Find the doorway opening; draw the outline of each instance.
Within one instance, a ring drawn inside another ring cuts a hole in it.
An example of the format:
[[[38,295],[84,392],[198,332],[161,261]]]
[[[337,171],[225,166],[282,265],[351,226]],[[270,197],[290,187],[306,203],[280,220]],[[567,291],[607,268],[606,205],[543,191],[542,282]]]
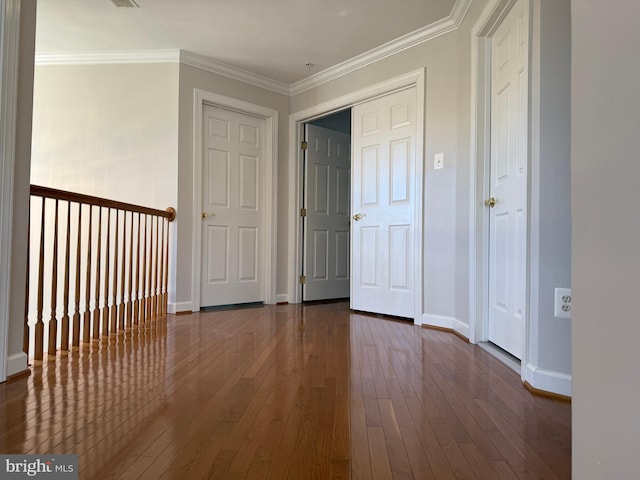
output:
[[[305,129],[312,121],[350,108],[352,120],[351,154],[349,254],[350,260],[350,303],[351,309],[411,318],[415,324],[422,324],[422,245],[422,203],[423,181],[425,69],[419,69],[291,114],[290,123],[289,201],[292,221],[289,226],[289,277],[286,301],[293,303],[303,303],[301,282],[308,280],[303,277],[303,247],[304,197],[312,198],[310,191],[303,195],[304,177],[303,173]]]
[[[494,0],[487,5],[472,30],[472,140],[471,231],[475,232],[470,245],[470,290],[471,300],[470,340],[484,348],[524,377],[527,362],[528,322],[528,293],[529,206],[528,202],[530,81],[529,72],[530,2],[526,0]]]
[[[303,125],[302,206],[300,212],[302,223],[302,271],[300,277],[301,296],[303,303],[333,300],[344,300],[350,298],[350,211],[351,153],[351,108],[346,109],[308,122]]]

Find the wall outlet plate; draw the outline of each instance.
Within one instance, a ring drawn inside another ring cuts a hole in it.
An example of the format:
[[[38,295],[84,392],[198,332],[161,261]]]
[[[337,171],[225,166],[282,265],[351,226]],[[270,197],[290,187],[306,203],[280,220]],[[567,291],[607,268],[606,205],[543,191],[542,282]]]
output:
[[[572,303],[571,288],[556,288],[555,290],[554,313],[555,317],[560,318],[571,318]]]

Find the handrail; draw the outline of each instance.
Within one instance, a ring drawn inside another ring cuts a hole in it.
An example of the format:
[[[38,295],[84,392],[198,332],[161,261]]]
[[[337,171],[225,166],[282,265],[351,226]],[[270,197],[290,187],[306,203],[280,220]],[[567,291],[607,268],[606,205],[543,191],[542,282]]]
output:
[[[175,219],[176,211],[171,206],[165,210],[160,210],[142,206],[107,199],[53,188],[35,185],[31,185],[30,192],[32,196],[36,196],[50,198],[83,204],[92,205],[128,211],[131,212],[148,214],[167,218],[170,223]]]
[[[35,185],[31,185],[29,234],[30,240],[27,269],[24,329],[24,351],[28,354],[33,348],[33,361],[43,361],[45,349],[49,357],[79,347],[81,342],[87,344],[143,325],[150,321],[166,316],[168,303],[169,226],[177,214],[173,208],[161,210],[88,195]],[[50,304],[50,315],[45,315],[45,304]],[[29,310],[35,313],[35,319],[29,317]],[[50,318],[45,326],[45,317]],[[63,314],[58,320],[58,312]]]

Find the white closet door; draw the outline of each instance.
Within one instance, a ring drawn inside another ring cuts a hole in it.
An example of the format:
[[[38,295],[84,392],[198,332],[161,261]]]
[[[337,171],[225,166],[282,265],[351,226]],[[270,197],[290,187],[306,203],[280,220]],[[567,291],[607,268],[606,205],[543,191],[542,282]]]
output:
[[[492,93],[490,195],[496,204],[490,208],[489,267],[489,324],[488,339],[516,357],[521,359],[523,351],[526,304],[526,253],[527,219],[526,215],[528,131],[528,74],[527,70],[528,40],[528,18],[523,0],[518,0],[492,38]]]
[[[352,278],[351,305],[352,309],[414,318],[414,269],[419,268],[414,262],[414,216],[415,202],[420,200],[415,198],[416,120],[416,88],[410,88],[353,107],[352,139],[353,143],[352,175]]]
[[[349,223],[351,167],[350,160],[350,135],[314,125],[307,124],[307,138],[308,147],[306,157],[305,200],[306,212],[304,233],[305,243],[304,271],[306,282],[303,287],[303,301],[350,297],[350,227]]]
[[[213,106],[205,106],[203,124],[202,231],[201,296],[201,306],[210,306],[264,301],[263,294],[263,195],[261,177],[264,173],[265,133],[265,120]]]

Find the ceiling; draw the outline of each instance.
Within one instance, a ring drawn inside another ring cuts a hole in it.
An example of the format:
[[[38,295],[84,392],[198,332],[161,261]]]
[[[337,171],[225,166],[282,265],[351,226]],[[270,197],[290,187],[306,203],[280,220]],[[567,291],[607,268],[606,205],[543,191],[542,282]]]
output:
[[[38,0],[36,54],[103,53],[163,49],[180,49],[192,52],[218,62],[288,84],[294,83],[416,30],[450,16],[456,0],[178,0],[136,0],[139,8],[118,8],[109,0]]]

